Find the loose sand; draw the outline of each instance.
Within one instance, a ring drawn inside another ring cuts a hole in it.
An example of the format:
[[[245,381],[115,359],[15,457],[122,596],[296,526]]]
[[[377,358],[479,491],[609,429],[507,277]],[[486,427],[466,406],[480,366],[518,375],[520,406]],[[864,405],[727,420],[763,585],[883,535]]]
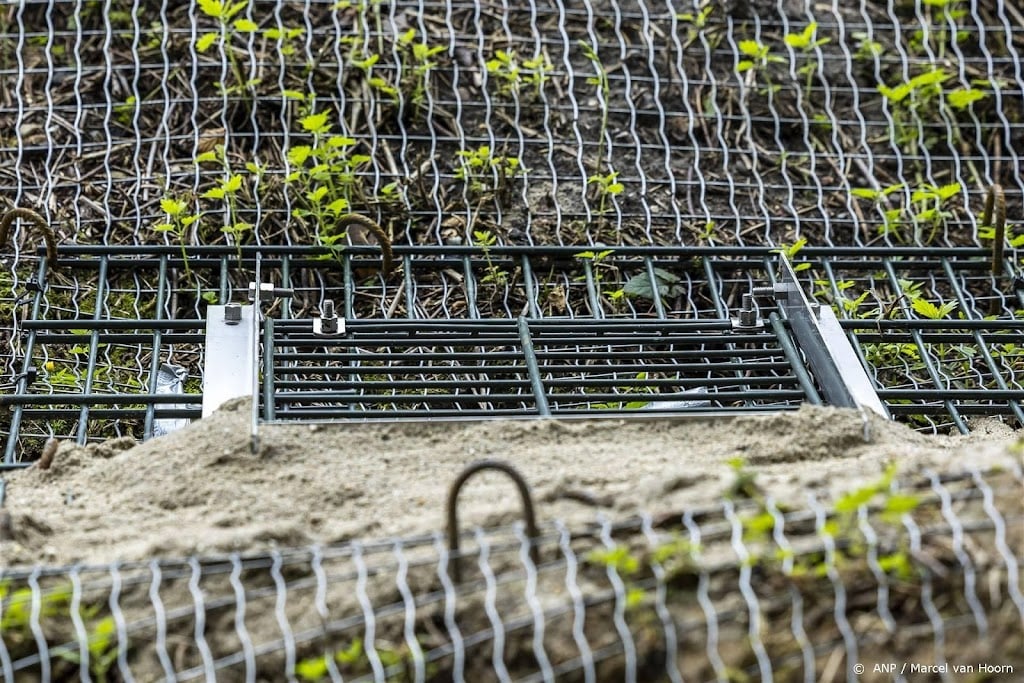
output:
[[[0,543],[0,563],[7,565],[86,563],[269,548],[403,535],[442,529],[447,488],[466,464],[481,458],[500,458],[515,464],[533,488],[540,519],[592,520],[599,510],[613,517],[644,510],[654,513],[680,510],[718,500],[735,476],[726,461],[743,457],[765,490],[781,498],[801,497],[806,486],[842,491],[877,477],[889,461],[899,461],[901,474],[927,468],[947,471],[1020,462],[1016,434],[996,421],[977,420],[972,436],[927,437],[899,424],[864,419],[856,411],[806,407],[794,413],[730,418],[674,418],[570,421],[544,420],[264,426],[260,455],[249,453],[248,404],[239,400],[183,430],[137,445],[125,439],[84,447],[61,443],[50,469],[31,468],[6,474],[10,538]],[[513,486],[498,474],[484,474],[469,483],[461,496],[460,514],[464,524],[492,525],[513,520],[520,508]]]

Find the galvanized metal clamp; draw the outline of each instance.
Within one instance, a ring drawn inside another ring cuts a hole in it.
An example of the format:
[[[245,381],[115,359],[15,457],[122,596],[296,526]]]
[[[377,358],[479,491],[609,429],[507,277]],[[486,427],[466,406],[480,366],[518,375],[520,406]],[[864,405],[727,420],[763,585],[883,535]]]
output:
[[[780,253],[778,282],[768,287],[754,287],[751,292],[752,298],[769,297],[774,299],[784,317],[789,323],[794,337],[821,389],[828,403],[835,406],[869,410],[889,420],[889,411],[877,394],[872,383],[831,308],[808,300],[786,255]]]

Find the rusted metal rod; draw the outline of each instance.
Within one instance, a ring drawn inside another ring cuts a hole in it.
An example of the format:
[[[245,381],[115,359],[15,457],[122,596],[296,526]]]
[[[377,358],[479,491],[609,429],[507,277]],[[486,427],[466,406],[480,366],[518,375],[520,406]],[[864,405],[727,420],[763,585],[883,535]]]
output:
[[[463,470],[451,486],[447,502],[447,529],[450,553],[456,556],[460,548],[457,506],[458,495],[465,483],[475,474],[482,471],[493,470],[502,472],[511,478],[518,489],[522,502],[527,535],[534,542],[539,536],[530,488],[520,473],[510,464],[501,460],[483,459],[472,463]],[[461,580],[460,559],[454,556],[452,562],[452,576],[457,583]],[[530,558],[536,565],[539,561],[539,551],[536,543],[531,543]]]

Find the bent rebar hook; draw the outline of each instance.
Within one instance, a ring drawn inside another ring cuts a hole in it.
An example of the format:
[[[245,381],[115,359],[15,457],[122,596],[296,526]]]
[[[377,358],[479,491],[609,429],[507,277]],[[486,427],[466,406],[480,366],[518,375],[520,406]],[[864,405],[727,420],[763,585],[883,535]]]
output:
[[[55,234],[48,222],[39,214],[31,209],[15,207],[4,213],[0,220],[0,249],[8,242],[10,227],[17,218],[33,223],[41,233],[46,246],[48,264],[51,269],[55,269],[57,265],[57,248]]]
[[[507,474],[517,486],[522,502],[526,533],[531,541],[535,541],[539,536],[530,489],[522,475],[510,464],[501,460],[486,459],[474,462],[467,466],[454,481],[450,489],[447,504],[447,513],[449,549],[453,556],[459,552],[459,534],[457,514],[457,499],[461,489],[470,477],[483,470],[496,470]],[[452,574],[455,581],[459,583],[461,575],[459,557],[452,560]],[[539,564],[539,552],[536,544],[531,542],[530,557],[534,564]]]

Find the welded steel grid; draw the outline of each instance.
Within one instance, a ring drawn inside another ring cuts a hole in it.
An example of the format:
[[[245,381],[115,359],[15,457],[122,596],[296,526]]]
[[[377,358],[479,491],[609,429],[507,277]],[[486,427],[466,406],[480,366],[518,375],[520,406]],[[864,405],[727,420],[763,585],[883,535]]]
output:
[[[587,680],[626,679],[708,680],[732,674],[813,680],[837,671],[854,675],[854,665],[890,662],[896,654],[923,665],[961,664],[1020,667],[1020,651],[1011,646],[1024,612],[1020,581],[1022,512],[1017,494],[1024,477],[1019,467],[1011,472],[926,473],[897,481],[852,504],[809,489],[801,500],[745,499],[737,491],[715,504],[681,513],[569,525],[555,519],[530,539],[521,525],[463,532],[458,553],[439,535],[220,556],[10,571],[4,575],[6,617],[0,630],[0,669],[6,681],[39,674],[46,679],[103,669],[123,677],[240,680],[257,675],[339,680],[382,680],[388,677],[472,679],[483,677],[539,681],[567,675]]]
[[[274,390],[311,392],[286,399],[320,405],[316,418],[329,417],[313,392],[334,391],[335,418],[352,417],[365,392],[382,400],[366,416],[486,412],[497,407],[476,395],[478,378],[493,377],[506,410],[537,415],[539,397],[560,409],[599,415],[672,401],[690,413],[725,405],[735,409],[751,402],[717,401],[709,391],[736,391],[745,376],[765,383],[755,405],[783,407],[800,398],[817,402],[814,384],[800,379],[803,363],[799,347],[769,301],[760,300],[761,330],[736,329],[744,294],[775,281],[778,256],[765,248],[617,248],[596,263],[573,248],[496,247],[485,256],[470,247],[399,248],[400,271],[385,278],[379,274],[380,255],[374,247],[351,248],[339,257],[296,247],[261,247],[263,277],[293,293],[268,307],[265,378],[264,417],[278,419]],[[49,436],[83,441],[114,436],[151,437],[156,419],[199,417],[207,302],[245,301],[256,249],[244,248],[242,263],[232,247],[192,248],[187,277],[180,251],[172,247],[79,247],[62,247],[58,269],[49,273],[42,261],[32,286],[21,290],[13,326],[14,370],[2,400],[11,421],[4,424],[6,463],[31,461]],[[864,251],[807,247],[794,257],[801,286],[820,304],[833,306],[883,401],[897,417],[927,431],[968,430],[970,418],[996,414],[1020,425],[1024,390],[1020,323],[1016,317],[1024,291],[1018,277],[993,276],[987,251],[917,249]],[[351,330],[338,340],[311,340],[312,321],[330,299]],[[155,394],[162,362],[185,367],[184,396]],[[639,281],[659,297],[616,297],[614,293]],[[706,335],[675,346],[660,330],[670,329]],[[557,329],[562,341],[549,347],[530,327]],[[503,358],[481,350],[481,334],[503,350]],[[589,383],[596,396],[567,398]],[[409,385],[405,393],[383,385],[398,379]],[[626,329],[635,339],[601,340]],[[535,367],[529,367],[523,341],[533,348]],[[489,280],[496,268],[506,277]]]
[[[314,334],[308,321],[273,323],[265,330],[263,416],[265,420],[324,420],[403,417],[604,416],[641,411],[695,412],[796,409],[802,402],[822,403],[795,346],[782,329],[736,330],[730,320],[685,322],[636,320],[592,321],[581,327],[578,321],[548,321],[521,317],[516,320],[370,323],[348,322],[346,333],[333,338]]]
[[[979,244],[976,213],[988,185],[999,181],[1010,190],[1011,211],[1020,205],[1019,120],[1022,94],[1020,11],[1006,3],[950,3],[950,12],[924,3],[738,3],[746,13],[707,3],[588,2],[582,3],[418,3],[250,2],[239,16],[259,27],[254,33],[223,29],[196,7],[139,2],[115,11],[96,3],[47,1],[9,5],[0,18],[5,49],[0,74],[7,84],[0,106],[2,166],[0,192],[17,204],[39,206],[67,239],[82,242],[153,242],[152,227],[166,219],[158,201],[169,194],[188,198],[193,207],[259,226],[247,239],[274,244],[309,238],[291,211],[302,204],[303,188],[280,184],[294,168],[287,151],[311,140],[301,129],[298,95],[315,94],[317,107],[332,114],[333,132],[357,141],[355,208],[387,217],[399,241],[431,243],[470,242],[476,229],[490,229],[506,243],[788,243],[804,235],[821,244]],[[879,93],[878,85],[896,86],[936,67],[944,70],[943,92],[978,90],[984,98],[963,109],[936,100],[909,116]],[[480,194],[459,178],[460,154],[483,146],[495,157],[516,160],[518,171],[507,179],[497,167],[484,170],[480,181],[501,187]],[[193,199],[232,173],[246,173],[246,200],[232,210]],[[960,182],[939,222],[922,225],[916,191]],[[500,69],[487,69],[502,50],[524,74],[528,59],[542,58],[544,82],[538,90],[525,80],[510,88]],[[750,41],[770,50],[764,69],[739,70]],[[813,23],[823,43],[806,52],[785,42]],[[228,149],[226,165],[193,163],[218,143]],[[901,227],[880,236],[886,210],[903,210]],[[878,203],[853,196],[855,190],[897,188]],[[413,43],[442,49],[423,64],[409,55]],[[598,178],[614,176],[622,192],[602,195]],[[205,243],[227,239],[210,230],[187,238]],[[290,38],[269,38],[266,29],[297,32]],[[221,39],[200,52],[202,39],[218,33]]]

